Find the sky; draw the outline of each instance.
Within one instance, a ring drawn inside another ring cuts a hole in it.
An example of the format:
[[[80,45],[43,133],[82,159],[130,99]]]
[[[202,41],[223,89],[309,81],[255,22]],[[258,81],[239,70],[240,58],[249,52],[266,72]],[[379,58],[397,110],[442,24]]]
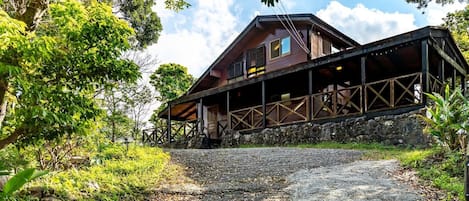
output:
[[[307,13],[312,13],[339,30],[362,44],[378,40],[429,25],[440,25],[447,13],[463,9],[466,4],[457,2],[443,7],[433,2],[424,10],[418,10],[415,4],[409,4],[404,0],[339,0],[335,1],[319,0],[283,0],[274,8],[270,8],[262,4],[260,0],[189,0],[191,7],[177,13],[164,9],[163,1],[157,1],[157,5],[153,8],[161,19],[163,30],[157,44],[151,46],[145,51],[156,57],[161,64],[168,63],[176,63],[186,66],[192,75],[199,77],[241,32],[255,16],[259,15]]]

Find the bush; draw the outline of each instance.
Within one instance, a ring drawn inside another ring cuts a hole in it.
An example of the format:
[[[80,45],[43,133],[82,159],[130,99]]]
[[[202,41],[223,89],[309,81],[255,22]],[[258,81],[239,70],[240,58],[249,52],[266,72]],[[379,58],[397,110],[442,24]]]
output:
[[[427,107],[427,116],[420,116],[426,121],[428,125],[425,130],[426,132],[433,136],[440,145],[451,151],[460,151],[465,154],[467,143],[467,132],[469,128],[469,102],[466,97],[462,94],[461,89],[457,88],[452,92],[450,90],[448,85],[447,85],[443,96],[437,93],[429,94],[425,94],[433,101],[434,105]]]

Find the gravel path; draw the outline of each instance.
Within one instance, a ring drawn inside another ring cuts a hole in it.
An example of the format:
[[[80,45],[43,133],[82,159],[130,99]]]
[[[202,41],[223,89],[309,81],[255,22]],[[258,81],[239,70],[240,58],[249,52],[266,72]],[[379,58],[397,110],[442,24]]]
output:
[[[361,152],[350,150],[318,149],[278,148],[247,148],[245,149],[232,149],[190,150],[171,149],[166,151],[171,153],[173,162],[177,163],[186,168],[186,178],[177,184],[162,186],[153,200],[423,200],[423,198],[408,185],[398,181],[389,175],[398,169],[397,161],[360,161]]]

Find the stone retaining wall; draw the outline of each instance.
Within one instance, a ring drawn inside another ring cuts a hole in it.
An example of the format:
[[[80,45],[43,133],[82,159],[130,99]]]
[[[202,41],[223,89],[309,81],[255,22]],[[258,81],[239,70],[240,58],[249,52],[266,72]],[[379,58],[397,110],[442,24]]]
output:
[[[310,143],[315,143],[328,141],[343,142],[360,142],[364,143],[377,142],[387,145],[418,146],[427,146],[430,142],[430,137],[424,134],[423,131],[425,124],[417,115],[424,111],[415,111],[413,112],[397,115],[383,116],[367,119],[364,117],[352,118],[339,122],[332,122],[320,124],[311,123],[307,123],[264,129],[260,131],[247,134],[242,134],[237,131],[228,130],[222,137],[222,147],[236,147],[243,144],[270,145],[276,145],[278,146],[291,144]]]

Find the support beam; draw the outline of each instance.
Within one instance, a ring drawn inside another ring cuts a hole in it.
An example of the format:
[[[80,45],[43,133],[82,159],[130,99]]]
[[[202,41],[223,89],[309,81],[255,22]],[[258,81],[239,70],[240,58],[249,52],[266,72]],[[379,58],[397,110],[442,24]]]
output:
[[[265,92],[266,94],[265,89],[265,80],[263,80],[262,83],[262,111],[263,116],[262,117],[262,122],[263,128],[266,128],[267,124],[266,126],[266,97]]]
[[[199,101],[197,113],[198,119],[199,120],[198,131],[199,134],[203,134],[204,130],[204,125],[203,108],[203,99],[201,98],[200,97]]]
[[[466,75],[467,73],[465,68],[457,63],[456,61],[447,54],[446,53],[445,51],[436,44],[430,41],[428,42],[431,44],[429,44],[441,57],[455,69],[460,73]]]
[[[446,80],[445,79],[445,60],[443,59],[442,58],[439,64],[438,72],[439,80],[444,84]]]
[[[366,82],[366,57],[364,56],[363,55],[360,59],[361,80],[362,94],[360,103],[361,105],[361,112],[362,114],[366,112],[367,110],[366,101],[367,97],[365,95],[366,90],[365,86]]]
[[[171,106],[168,102],[168,110],[167,125],[167,142],[170,143],[171,143]]]
[[[452,80],[452,89],[456,89],[457,74],[457,70],[455,69],[453,69]]]
[[[312,102],[313,86],[312,80],[313,78],[313,74],[311,69],[309,69],[308,72],[308,105],[307,117],[308,121],[312,120],[313,106]]]
[[[466,77],[465,75],[461,75],[461,89],[464,96],[466,93]]]
[[[421,41],[421,54],[422,74],[422,92],[426,93],[430,93],[429,84],[428,73],[429,75],[429,47],[428,40],[425,40]],[[427,103],[427,97],[423,94],[421,94],[422,102],[425,106]]]
[[[226,93],[226,105],[227,121],[227,128],[230,129],[231,129],[231,123],[230,108],[230,93],[229,89]]]

